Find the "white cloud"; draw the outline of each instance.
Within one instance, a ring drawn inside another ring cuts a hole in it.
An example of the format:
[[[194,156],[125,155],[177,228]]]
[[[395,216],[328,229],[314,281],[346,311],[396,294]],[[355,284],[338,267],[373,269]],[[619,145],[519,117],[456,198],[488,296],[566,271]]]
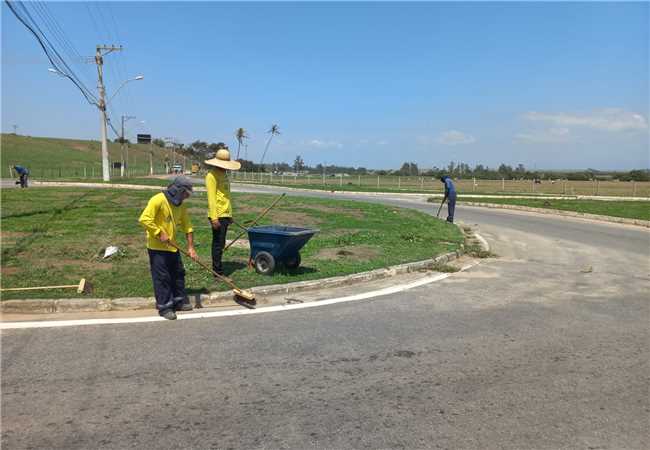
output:
[[[376,145],[388,145],[389,143],[388,141],[384,140],[380,140],[376,142]]]
[[[339,142],[335,141],[326,141],[317,139],[313,139],[303,143],[305,144],[312,147],[320,148],[324,149],[325,148],[337,148],[339,149],[343,147],[343,146],[344,145]]]
[[[470,144],[476,142],[476,140],[473,136],[461,132],[456,130],[450,130],[444,132],[440,134],[436,140],[436,142],[440,144],[453,146],[457,145]]]
[[[554,143],[567,142],[570,137],[570,130],[567,128],[551,128],[546,130],[529,132],[516,134],[515,137],[516,141],[531,143]]]
[[[609,108],[595,111],[588,114],[552,113],[543,113],[532,111],[525,114],[524,118],[531,121],[536,121],[547,122],[560,127],[569,127],[576,126],[612,132],[643,130],[648,129],[648,121],[643,115],[618,108]]]

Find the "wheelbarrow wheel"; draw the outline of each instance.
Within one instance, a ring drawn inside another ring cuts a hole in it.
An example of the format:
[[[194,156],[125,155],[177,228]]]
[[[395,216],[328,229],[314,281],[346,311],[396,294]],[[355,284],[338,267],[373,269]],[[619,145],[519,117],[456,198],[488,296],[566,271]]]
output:
[[[274,257],[270,253],[263,251],[257,252],[254,262],[256,272],[263,275],[267,275],[273,273],[276,263]]]
[[[289,257],[285,259],[284,263],[286,267],[290,269],[294,269],[299,267],[301,263],[301,257],[299,253],[296,254]]]

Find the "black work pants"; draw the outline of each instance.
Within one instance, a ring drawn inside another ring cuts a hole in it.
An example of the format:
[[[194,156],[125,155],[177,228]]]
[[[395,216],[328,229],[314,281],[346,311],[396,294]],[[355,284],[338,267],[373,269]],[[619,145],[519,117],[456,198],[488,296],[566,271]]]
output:
[[[148,249],[154,293],[156,300],[156,307],[161,314],[168,309],[177,309],[183,304],[189,302],[185,288],[185,270],[181,258],[180,252],[174,252]]]
[[[223,269],[222,260],[223,250],[225,246],[227,230],[231,222],[231,218],[220,218],[219,220],[220,226],[218,230],[212,229],[212,266],[214,271],[223,276]]]

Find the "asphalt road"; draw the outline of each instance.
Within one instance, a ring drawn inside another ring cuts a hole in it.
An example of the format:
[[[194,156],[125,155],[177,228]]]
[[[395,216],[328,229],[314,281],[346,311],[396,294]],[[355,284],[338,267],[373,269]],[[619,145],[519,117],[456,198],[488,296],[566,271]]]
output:
[[[650,447],[649,352],[650,233],[639,228],[459,206],[456,218],[477,227],[499,256],[445,280],[395,295],[316,308],[249,316],[154,323],[4,331],[2,335],[2,441],[4,448],[179,448],[291,448],[608,449],[645,449]],[[346,195],[432,211],[432,206],[421,201]]]

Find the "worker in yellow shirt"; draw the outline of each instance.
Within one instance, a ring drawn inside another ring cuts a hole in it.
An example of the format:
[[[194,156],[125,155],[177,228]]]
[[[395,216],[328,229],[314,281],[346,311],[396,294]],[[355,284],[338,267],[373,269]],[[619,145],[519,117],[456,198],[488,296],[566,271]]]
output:
[[[193,190],[192,183],[188,178],[180,176],[175,178],[166,190],[153,196],[143,211],[138,222],[145,228],[147,236],[147,245],[157,310],[161,316],[169,320],[176,320],[176,311],[187,311],[192,310],[185,288],[185,272],[180,254],[177,249],[167,244],[167,242],[177,243],[178,230],[186,234],[189,255],[195,260],[197,256],[193,243],[193,229],[187,210],[187,205],[183,203],[191,194]]]
[[[239,170],[241,166],[239,162],[230,159],[230,153],[228,149],[220,149],[212,159],[206,160],[203,162],[210,167],[205,179],[208,201],[208,216],[212,229],[212,262],[213,270],[217,273],[223,275],[222,256],[228,227],[232,221],[232,206],[230,188],[230,184],[227,174],[227,170]]]

